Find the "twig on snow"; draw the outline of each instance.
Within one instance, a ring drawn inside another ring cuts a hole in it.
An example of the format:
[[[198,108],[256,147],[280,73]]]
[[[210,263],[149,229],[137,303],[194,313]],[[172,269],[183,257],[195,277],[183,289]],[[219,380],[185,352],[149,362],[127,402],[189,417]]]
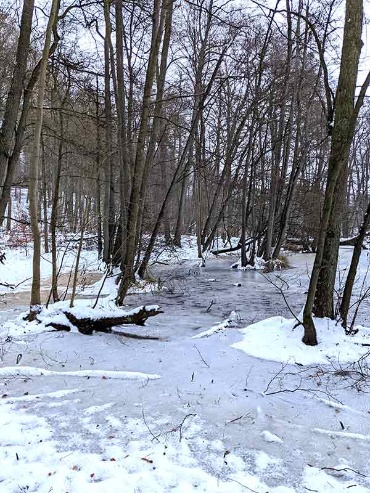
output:
[[[182,438],[182,428],[186,420],[190,417],[194,417],[197,415],[195,414],[187,414],[183,419],[181,423],[175,428],[171,431],[179,431],[179,442],[181,442]]]
[[[363,477],[367,477],[365,474],[361,473],[360,472],[349,467],[346,467],[338,469],[333,467],[322,467],[321,470],[327,470],[336,472],[340,472],[344,471],[345,472],[350,471]]]
[[[210,366],[204,359],[202,355],[196,345],[194,343],[194,347],[197,351],[203,363],[209,368],[210,368]]]
[[[229,480],[234,482],[238,484],[249,491],[251,491],[253,493],[258,493],[257,491],[252,489],[238,481],[232,478],[229,478]]]
[[[152,436],[153,437],[152,441],[155,440],[159,443],[160,441],[158,437],[159,435],[155,435],[150,428],[146,420],[145,413],[144,414],[144,409],[142,409],[142,415],[144,423],[149,432]]]
[[[235,422],[245,417],[249,416],[248,412],[247,414],[244,414],[231,420],[226,422],[226,424],[230,424]]]

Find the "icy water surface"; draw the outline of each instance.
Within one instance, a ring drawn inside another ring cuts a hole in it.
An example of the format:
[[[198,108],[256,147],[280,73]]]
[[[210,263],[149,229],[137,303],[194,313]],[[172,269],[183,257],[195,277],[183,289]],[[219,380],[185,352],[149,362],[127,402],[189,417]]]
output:
[[[304,294],[308,285],[307,263],[311,262],[312,255],[302,256],[295,255],[292,259],[292,266],[298,258],[299,267],[266,275],[259,271],[251,270],[243,271],[230,268],[233,263],[233,258],[212,258],[207,260],[205,268],[200,268],[197,262],[185,262],[181,265],[176,267],[158,267],[153,270],[155,276],[162,278],[165,288],[162,292],[153,294],[150,298],[151,302],[159,304],[165,310],[165,315],[154,319],[151,323],[165,324],[170,332],[166,332],[165,336],[171,336],[171,331],[180,336],[188,336],[190,331],[206,327],[219,322],[228,317],[232,311],[236,312],[240,325],[246,325],[271,316],[279,315],[291,318],[290,309],[298,315],[304,303]],[[127,298],[130,304],[142,304],[141,296],[134,295]],[[288,309],[279,289],[283,289],[289,307]]]
[[[128,296],[126,302],[130,307],[142,304],[159,304],[166,313],[155,320],[162,328],[166,337],[171,336],[174,332],[179,336],[188,336],[188,330],[195,330],[223,320],[229,316],[232,311],[236,311],[240,324],[245,325],[275,315],[292,316],[278,288],[283,290],[290,308],[297,314],[300,310],[304,301],[304,294],[308,281],[308,267],[312,261],[312,255],[293,255],[290,260],[294,268],[266,275],[259,271],[249,270],[243,271],[230,268],[236,257],[210,258],[204,268],[199,267],[198,261],[184,261],[180,266],[154,266],[153,273],[156,278],[160,278],[164,286],[163,290],[149,294]],[[0,313],[0,321],[4,321],[11,315],[27,310],[29,295],[28,290],[14,293],[11,292],[1,298]],[[49,294],[50,283],[44,279],[42,289],[43,297],[46,301]],[[95,281],[102,274],[90,275],[90,281]],[[64,285],[68,281],[62,279],[59,284]],[[82,292],[79,296],[84,297]]]

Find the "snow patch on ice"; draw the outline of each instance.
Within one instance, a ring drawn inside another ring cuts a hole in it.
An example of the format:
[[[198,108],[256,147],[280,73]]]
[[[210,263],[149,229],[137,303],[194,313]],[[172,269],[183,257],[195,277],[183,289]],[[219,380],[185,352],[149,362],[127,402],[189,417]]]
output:
[[[227,319],[219,324],[217,324],[209,329],[198,334],[192,337],[193,339],[204,338],[209,337],[214,334],[222,331],[227,328],[235,327],[238,316],[236,312],[232,311]]]
[[[121,371],[95,370],[62,371],[56,371],[48,370],[41,368],[16,366],[18,367],[8,367],[0,368],[0,376],[20,376],[24,377],[35,376],[66,376],[81,377],[94,378],[113,379],[136,380],[147,379],[149,380],[161,378],[160,375],[143,373],[139,372]]]
[[[272,433],[267,430],[265,430],[262,432],[262,436],[266,442],[271,443],[283,443],[283,440],[276,435]]]
[[[367,352],[362,343],[370,344],[370,329],[363,326],[355,336],[346,336],[341,326],[329,319],[314,319],[319,342],[318,346],[307,346],[302,341],[303,329],[301,325],[297,326],[296,320],[283,318],[278,316],[263,320],[240,330],[243,335],[243,340],[232,345],[233,348],[239,349],[252,356],[263,359],[294,364],[295,363],[306,365],[318,363],[327,363],[331,360],[343,362],[354,362]]]

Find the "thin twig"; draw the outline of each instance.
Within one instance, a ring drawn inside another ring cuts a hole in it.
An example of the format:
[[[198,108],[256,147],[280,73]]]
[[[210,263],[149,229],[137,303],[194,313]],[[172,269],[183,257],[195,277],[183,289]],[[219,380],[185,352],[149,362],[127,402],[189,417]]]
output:
[[[144,409],[142,409],[142,415],[144,423],[149,432],[152,435],[153,439],[151,440],[155,440],[159,443],[160,441],[158,437],[159,435],[156,436],[152,431],[149,426],[146,420],[145,413],[144,414]]]
[[[287,365],[287,363],[282,363],[281,369],[275,374],[269,382],[265,390],[264,389],[264,394],[268,395],[267,392],[269,389],[271,385],[281,374],[286,367]]]
[[[350,471],[363,477],[367,477],[365,474],[361,473],[360,472],[349,467],[346,467],[338,469],[333,467],[322,467],[321,470],[328,470],[338,472],[346,471],[344,472]]]
[[[261,275],[273,286],[279,291],[287,308],[296,321],[297,322],[295,326],[293,327],[295,328],[300,325],[302,325],[302,323],[298,318],[291,308],[288,302],[282,287],[277,285],[274,281],[264,274],[264,273],[260,272]],[[288,283],[284,280],[279,277],[277,278],[285,284],[288,285]]]
[[[213,307],[214,301],[212,298],[210,305],[207,307],[206,312],[207,313],[209,313],[211,309],[212,305]]]
[[[231,480],[229,481],[232,481],[238,484],[248,490],[252,492],[253,493],[258,493],[257,491],[252,489],[236,480],[232,478],[228,478]]]
[[[17,284],[10,284],[6,282],[4,283],[0,283],[1,286],[7,287],[11,289],[16,289],[17,287],[31,279],[33,279],[30,277],[28,278],[27,278]]]
[[[202,355],[196,345],[194,343],[194,346],[193,346],[197,351],[203,363],[209,368],[210,368],[210,366],[204,359]]]
[[[186,420],[190,417],[194,417],[197,415],[195,414],[187,414],[183,419],[181,423],[180,424],[177,428],[179,431],[179,440],[181,443],[182,437],[182,428]]]
[[[235,422],[247,416],[248,416],[248,414],[244,414],[240,416],[231,420],[226,422],[226,424],[230,424]]]

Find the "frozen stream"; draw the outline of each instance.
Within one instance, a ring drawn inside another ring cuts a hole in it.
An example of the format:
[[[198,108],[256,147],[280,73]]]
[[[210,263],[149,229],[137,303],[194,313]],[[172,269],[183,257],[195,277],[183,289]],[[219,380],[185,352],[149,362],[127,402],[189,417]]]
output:
[[[292,373],[288,380],[276,376],[282,369],[282,364],[254,358],[229,346],[242,338],[237,328],[271,316],[290,316],[279,292],[262,274],[254,271],[243,272],[229,269],[232,258],[208,259],[206,268],[200,269],[195,262],[184,262],[178,267],[160,266],[153,271],[162,278],[166,289],[159,293],[128,296],[129,307],[145,304],[160,304],[165,313],[149,320],[144,328],[132,327],[132,332],[162,337],[161,341],[140,341],[107,334],[95,334],[91,337],[73,333],[44,332],[12,341],[4,351],[2,366],[14,366],[21,355],[20,365],[51,370],[56,374],[22,377],[10,376],[2,380],[0,390],[18,410],[36,415],[52,429],[51,439],[63,457],[75,454],[122,455],[122,464],[134,452],[127,452],[134,443],[140,443],[139,467],[148,466],[148,472],[140,473],[133,486],[102,488],[75,490],[67,484],[52,491],[84,491],[118,493],[183,491],[231,492],[254,491],[260,493],[344,492],[365,493],[370,491],[369,441],[370,407],[367,395],[331,381],[308,377],[318,368],[303,373],[299,366],[286,367],[283,371]],[[165,456],[172,444],[178,448],[188,447],[198,467],[216,479],[215,487],[205,487],[201,480],[188,479],[190,486],[181,487],[185,479],[173,472],[172,479],[162,483],[164,474],[158,454]],[[283,285],[289,305],[296,314],[301,310],[308,281],[306,264],[312,261],[312,255],[293,255],[290,262],[297,267],[269,276],[273,284]],[[134,371],[160,375],[160,379],[141,381],[99,378],[83,378],[62,373],[75,370]],[[225,320],[233,310],[237,313],[235,326],[204,339],[191,339],[197,334]],[[268,488],[245,486],[246,474],[257,475]],[[13,317],[22,307],[1,312],[1,319]],[[327,475],[322,468],[348,469],[340,474]],[[266,391],[272,382],[279,382],[278,392],[270,395]],[[325,478],[316,484],[310,473]],[[10,493],[14,489],[4,489],[0,480],[0,493]],[[131,481],[137,471],[128,467]],[[49,393],[63,391],[59,398]],[[35,488],[26,491],[48,491]]]
[[[242,326],[275,315],[290,316],[289,311],[285,304],[279,291],[272,283],[282,287],[291,308],[297,313],[301,309],[308,280],[308,273],[314,255],[292,255],[290,259],[293,268],[280,272],[265,275],[258,271],[251,270],[245,271],[229,269],[236,257],[209,258],[205,268],[199,268],[197,261],[185,261],[179,266],[154,266],[153,274],[161,279],[165,287],[163,291],[140,295],[130,295],[127,299],[127,303],[130,307],[142,304],[159,304],[166,311],[164,315],[150,322],[150,326],[157,325],[164,329],[166,337],[177,335],[183,337],[188,335],[188,329],[194,330],[214,324],[227,318],[232,311],[236,311]],[[22,290],[14,293],[10,292],[3,297],[0,314],[0,322],[26,310],[29,298],[29,290]],[[49,280],[42,280],[43,300],[47,298],[50,288]],[[90,275],[91,280],[97,280],[100,275]],[[65,279],[61,279],[59,285],[63,285]]]

